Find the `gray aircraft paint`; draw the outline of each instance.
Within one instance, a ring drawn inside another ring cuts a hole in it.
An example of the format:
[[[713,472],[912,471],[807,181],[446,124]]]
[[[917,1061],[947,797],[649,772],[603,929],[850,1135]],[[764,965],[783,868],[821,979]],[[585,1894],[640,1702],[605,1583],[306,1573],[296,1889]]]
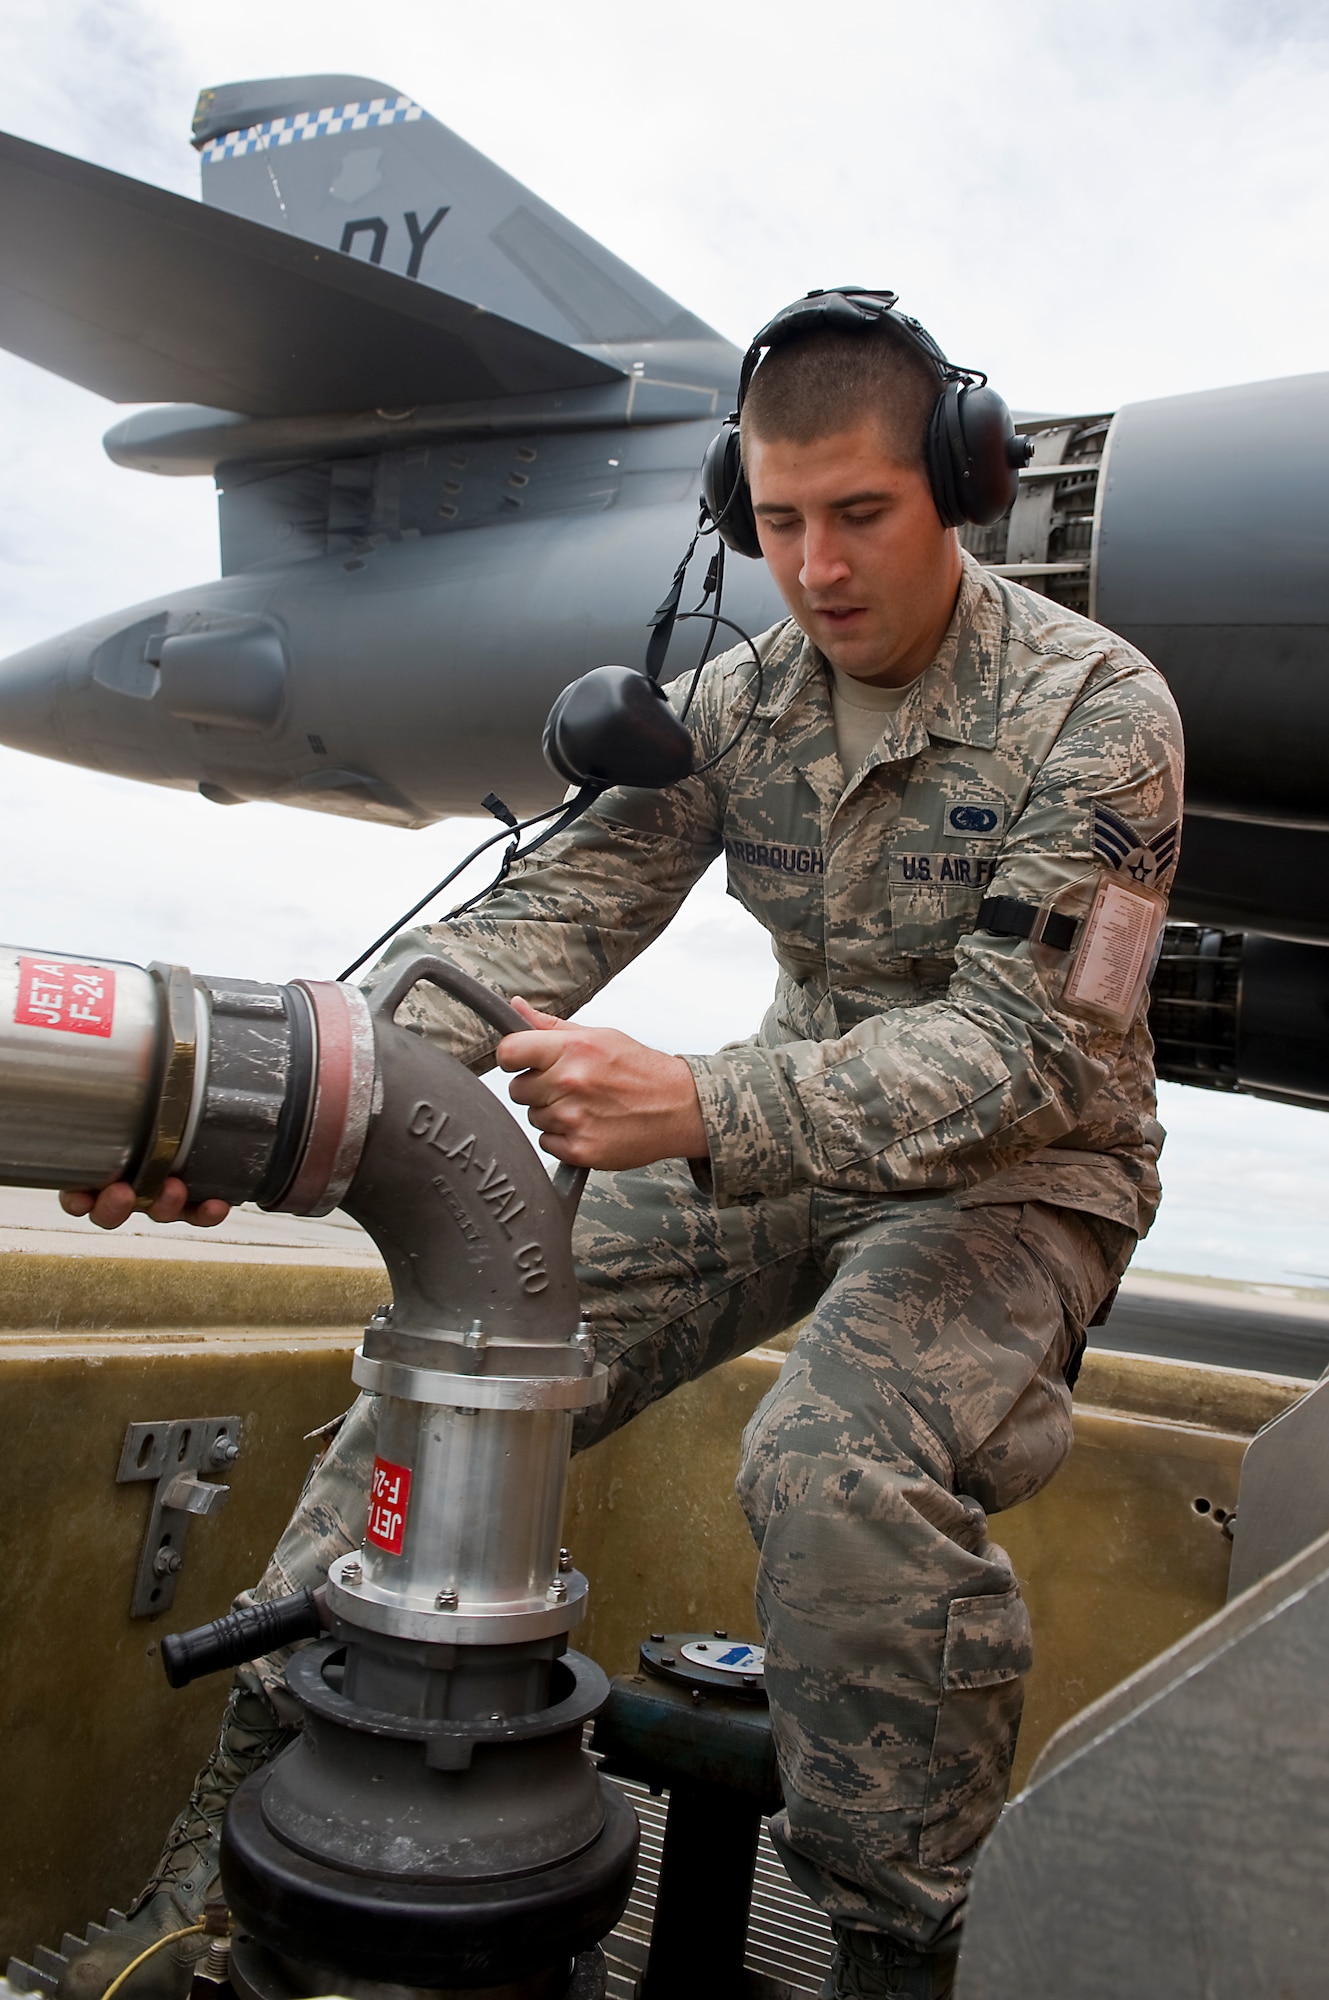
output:
[[[249,571],[122,612],[16,656],[8,663],[2,704],[6,742],[145,780],[203,787],[217,799],[266,798],[412,825],[475,809],[493,784],[519,813],[555,802],[561,789],[540,756],[541,727],[556,692],[579,673],[606,659],[641,660],[645,636],[641,607],[657,602],[691,515],[685,502],[632,503],[630,496],[606,511],[591,537],[579,512],[476,528],[463,535],[386,541],[353,555]],[[170,635],[232,625],[242,619],[265,655],[277,634],[284,654],[284,697],[277,718],[267,727],[227,710],[237,687],[219,648],[211,719],[200,720],[198,674],[182,699],[173,685]],[[755,565],[725,598],[736,617],[759,630],[776,615]],[[162,653],[159,667],[143,657],[149,648]]]
[[[1094,615],[1141,647],[1166,672],[1181,708],[1188,738],[1188,812],[1282,827],[1329,827],[1325,758],[1329,705],[1329,374],[1315,374],[1136,404],[1120,410],[1108,435],[1096,556]]]
[[[134,415],[111,430],[106,447],[118,463],[159,473],[214,475],[219,489],[223,578],[117,613],[16,656],[0,667],[0,735],[15,746],[230,801],[264,798],[416,826],[467,810],[494,784],[520,812],[552,801],[559,789],[540,756],[541,724],[559,688],[602,660],[641,661],[649,618],[695,521],[701,452],[733,395],[739,357],[732,346],[398,93],[368,78],[323,77],[242,84],[203,94],[197,121],[206,208],[10,140],[0,184],[5,225],[0,274],[37,271],[41,308],[5,315],[8,343],[107,394],[150,394],[144,371],[182,388],[229,382],[246,391],[244,410],[181,405]],[[341,408],[308,410],[309,360],[335,378],[334,313],[361,314]],[[779,601],[762,565],[734,564],[725,608],[754,631],[779,616]],[[72,236],[83,257],[118,239],[133,253],[89,288],[69,271]],[[394,408],[365,381],[378,356],[426,400]],[[165,302],[155,330],[132,341],[133,302],[145,292]],[[188,259],[192,284],[167,282]],[[676,664],[696,655],[681,637]]]

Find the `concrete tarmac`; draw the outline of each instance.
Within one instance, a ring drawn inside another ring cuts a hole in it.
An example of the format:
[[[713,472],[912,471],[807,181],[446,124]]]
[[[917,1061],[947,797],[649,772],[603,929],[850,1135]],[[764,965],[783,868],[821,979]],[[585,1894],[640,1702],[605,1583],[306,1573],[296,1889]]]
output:
[[[359,1225],[338,1210],[323,1218],[269,1213],[249,1204],[236,1208],[222,1225],[204,1230],[182,1222],[161,1226],[144,1215],[134,1215],[117,1231],[101,1231],[87,1220],[66,1216],[54,1191],[0,1187],[0,1253],[17,1251],[52,1256],[153,1259],[174,1262],[344,1266],[350,1268],[382,1268],[377,1249]]]
[[[1293,1287],[1207,1282],[1146,1272],[1128,1272],[1106,1325],[1089,1330],[1090,1344],[1096,1348],[1305,1379],[1317,1379],[1329,1366],[1329,1295]]]

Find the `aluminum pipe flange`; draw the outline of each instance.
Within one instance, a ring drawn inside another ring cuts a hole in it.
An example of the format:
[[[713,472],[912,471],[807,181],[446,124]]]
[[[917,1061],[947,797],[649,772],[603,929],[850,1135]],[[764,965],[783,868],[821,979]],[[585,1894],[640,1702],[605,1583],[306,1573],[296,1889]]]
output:
[[[334,982],[301,980],[294,983],[312,1008],[316,1040],[316,1087],[307,1137],[300,1162],[290,1183],[268,1207],[318,1217],[334,1210],[346,1194],[361,1159],[373,1106],[375,1066],[374,1028],[366,999],[358,988]]]
[[[384,1360],[461,1375],[493,1374],[583,1376],[595,1359],[594,1338],[583,1321],[572,1336],[543,1340],[486,1331],[479,1318],[466,1330],[445,1326],[409,1326],[398,1323],[392,1305],[377,1309],[366,1325],[362,1351],[370,1361]]]
[[[139,1209],[147,1209],[160,1192],[167,1177],[187,1151],[202,1107],[202,1085],[207,1069],[210,1012],[187,967],[153,962],[148,969],[161,995],[162,1029],[162,1055],[154,1122],[142,1162],[132,1176]]]
[[[470,1375],[368,1357],[362,1348],[356,1350],[352,1371],[353,1381],[365,1391],[419,1404],[483,1411],[526,1412],[580,1410],[601,1403],[608,1395],[608,1370],[605,1364],[595,1364],[582,1376],[498,1376]]]
[[[334,1616],[346,1625],[403,1639],[434,1644],[491,1645],[518,1644],[571,1631],[585,1615],[588,1579],[575,1569],[555,1576],[543,1594],[498,1601],[475,1599],[445,1589],[432,1599],[382,1585],[365,1576],[359,1552],[353,1552],[330,1565],[327,1582],[327,1604]]]

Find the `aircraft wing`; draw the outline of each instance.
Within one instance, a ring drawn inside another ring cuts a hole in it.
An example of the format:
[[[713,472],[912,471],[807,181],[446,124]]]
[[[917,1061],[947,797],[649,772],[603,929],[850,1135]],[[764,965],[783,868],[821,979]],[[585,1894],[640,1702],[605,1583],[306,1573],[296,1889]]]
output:
[[[0,132],[0,347],[117,402],[188,402],[257,415],[292,416],[418,406],[588,386],[623,379],[610,365],[482,307],[332,250]]]

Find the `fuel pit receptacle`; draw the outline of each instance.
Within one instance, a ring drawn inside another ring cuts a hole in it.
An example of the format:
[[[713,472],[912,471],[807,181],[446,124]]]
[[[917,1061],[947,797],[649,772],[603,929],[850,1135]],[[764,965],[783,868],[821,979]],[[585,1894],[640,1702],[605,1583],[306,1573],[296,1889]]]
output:
[[[615,1677],[594,1729],[591,1747],[602,1759],[606,1774],[645,1783],[654,1793],[669,1792],[669,1806],[642,2000],[672,2000],[706,1980],[717,1990],[740,1991],[761,1821],[783,1804],[763,1679],[761,1649],[720,1633],[653,1634],[641,1647],[639,1673]]]

